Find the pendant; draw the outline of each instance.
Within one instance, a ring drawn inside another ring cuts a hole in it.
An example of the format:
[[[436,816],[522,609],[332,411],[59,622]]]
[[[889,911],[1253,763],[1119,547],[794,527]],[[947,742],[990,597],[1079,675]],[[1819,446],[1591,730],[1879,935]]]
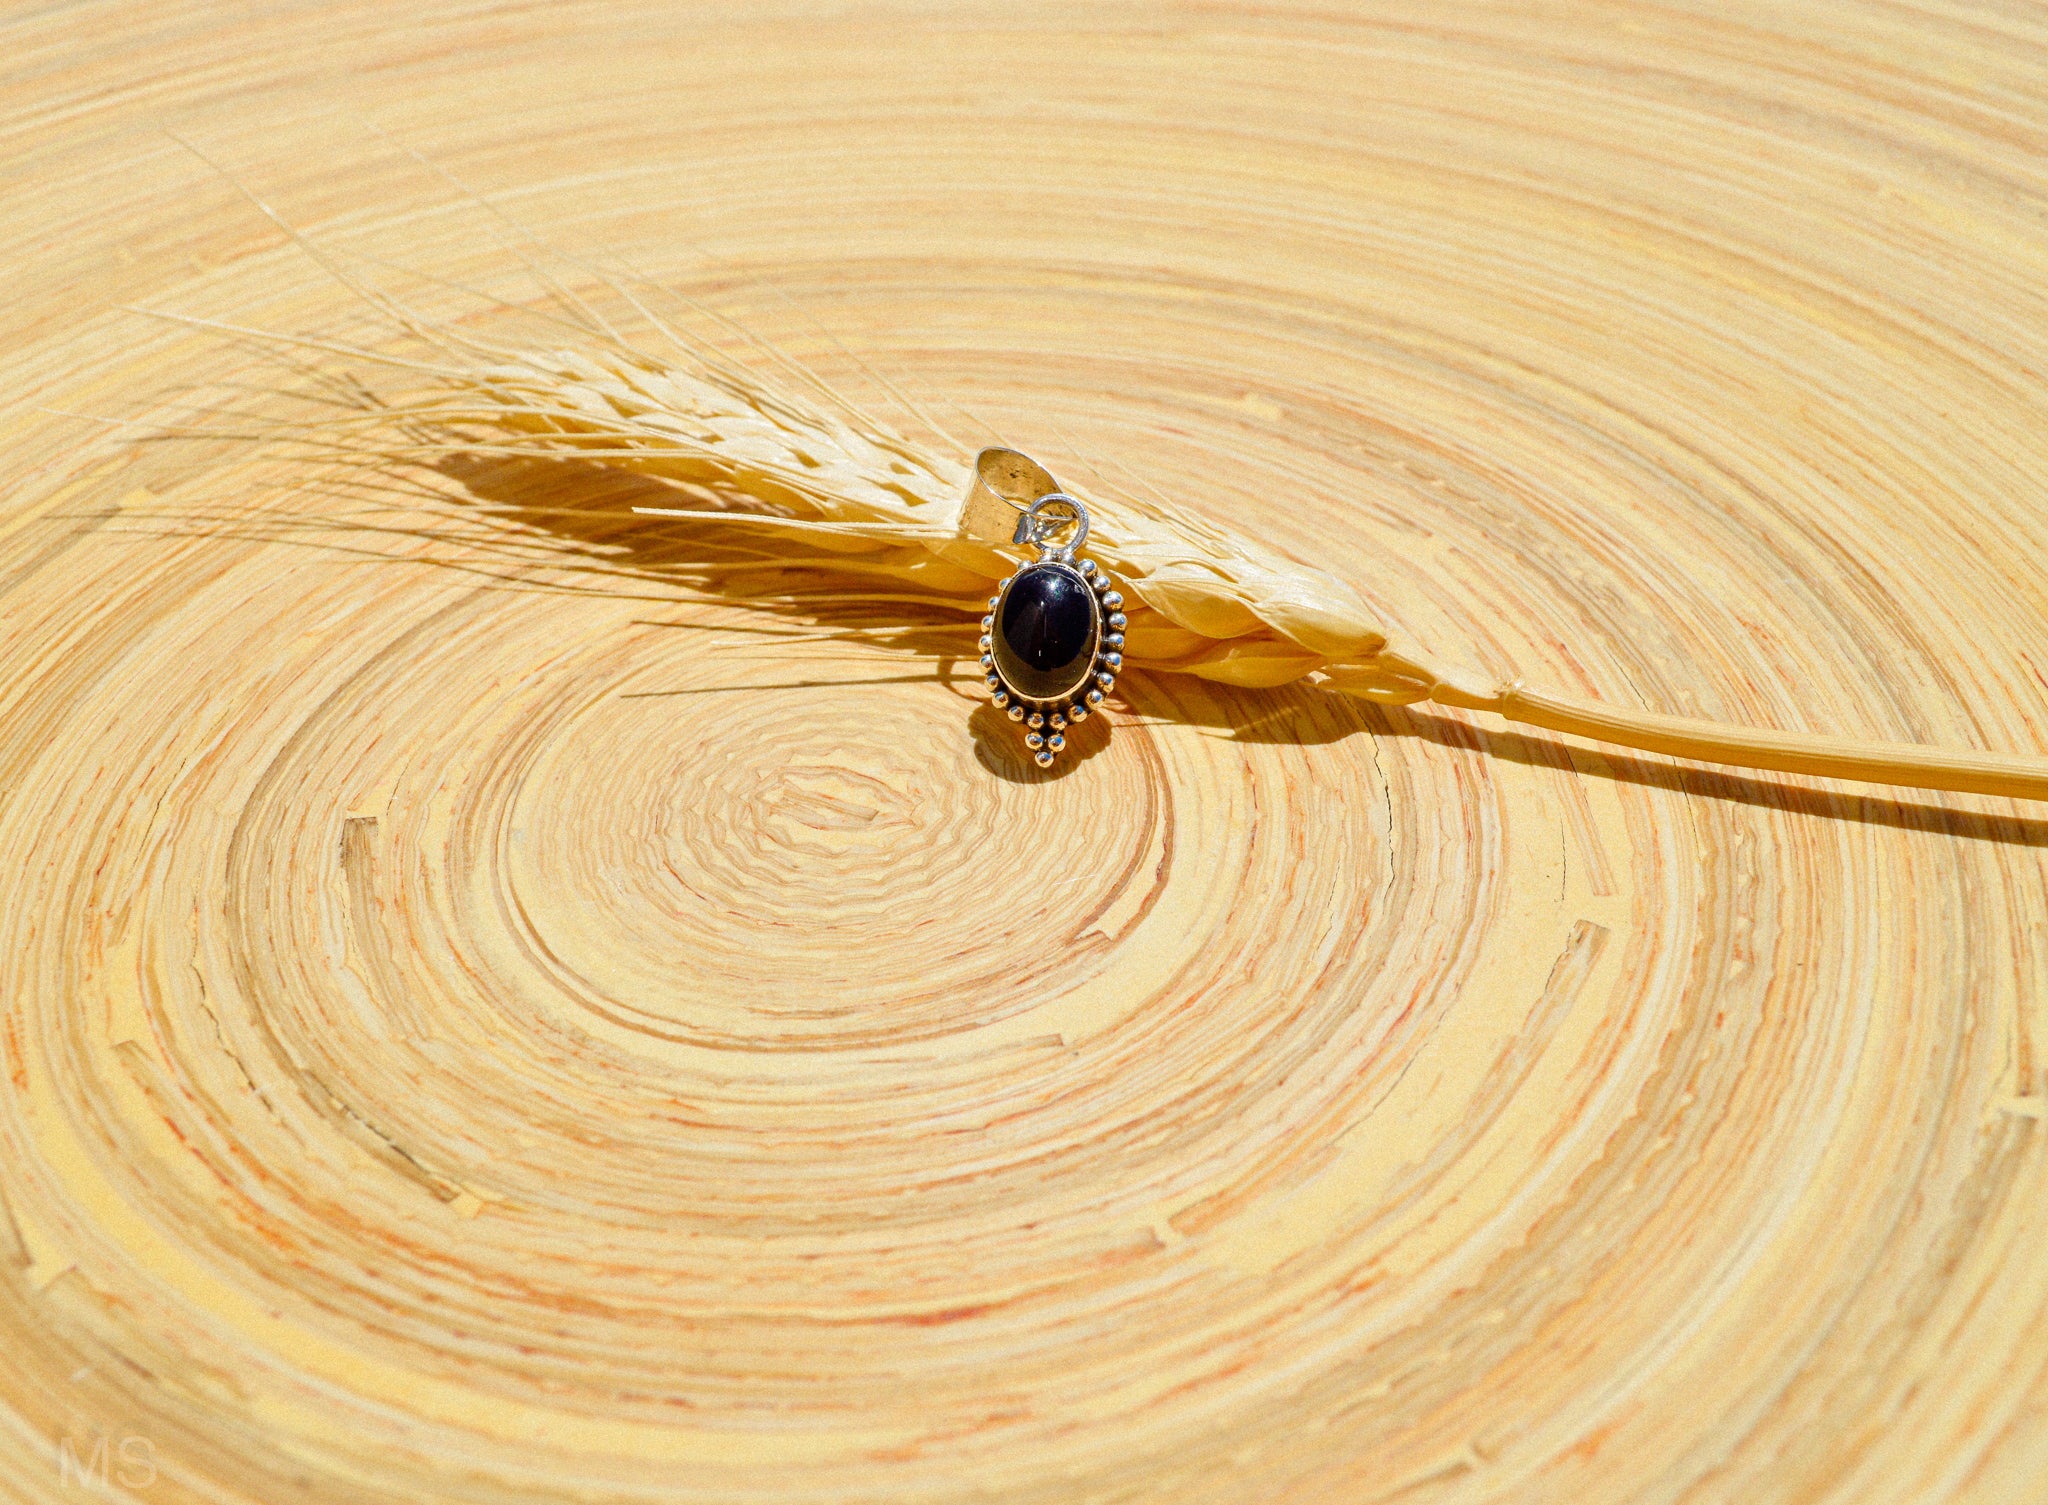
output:
[[[1040,497],[1020,516],[1013,542],[1037,547],[1040,555],[1001,583],[981,624],[980,663],[994,704],[1026,728],[1024,740],[1039,768],[1050,767],[1066,743],[1066,729],[1097,711],[1121,667],[1124,629],[1123,598],[1094,560],[1076,556],[1088,533],[1087,511],[1078,500],[1056,491]],[[1059,544],[1054,539],[1071,527],[1071,537]]]

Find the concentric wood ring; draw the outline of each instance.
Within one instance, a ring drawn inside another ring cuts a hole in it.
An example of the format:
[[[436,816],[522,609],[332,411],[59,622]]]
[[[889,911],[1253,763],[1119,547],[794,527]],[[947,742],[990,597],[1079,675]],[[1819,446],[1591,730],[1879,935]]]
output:
[[[276,360],[225,336],[118,311],[126,303],[333,340],[381,339],[360,301],[157,125],[168,119],[338,256],[482,339],[511,327],[461,288],[542,309],[528,256],[611,314],[601,278],[637,268],[884,407],[889,382],[969,444],[1014,442],[1079,490],[1202,476],[1176,503],[1336,573],[1442,662],[1595,698],[1766,725],[2019,750],[2048,750],[2046,474],[2048,44],[2027,14],[1861,6],[1162,10],[1135,20],[1061,7],[737,19],[644,5],[440,10],[344,4],[242,17],[134,6],[17,17],[0,102],[9,180],[0,519],[0,1493],[57,1502],[95,1465],[141,1501],[234,1501],[2025,1501],[2048,1475],[2043,1027],[2048,901],[2044,812],[1971,796],[1881,796],[1595,753],[1473,716],[1131,672],[1046,776],[981,692],[970,609],[747,597],[738,544],[629,514],[648,483],[575,462],[380,470],[235,439],[144,439],[229,408],[281,421]],[[496,197],[483,209],[405,148]]]

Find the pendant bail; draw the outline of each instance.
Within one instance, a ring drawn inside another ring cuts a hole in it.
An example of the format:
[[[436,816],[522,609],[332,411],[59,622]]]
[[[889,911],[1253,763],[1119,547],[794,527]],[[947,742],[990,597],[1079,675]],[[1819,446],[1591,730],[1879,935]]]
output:
[[[1035,546],[1040,550],[1042,558],[1070,561],[1085,542],[1089,529],[1089,520],[1086,508],[1079,500],[1063,492],[1053,491],[1038,498],[1019,517],[1013,540],[1015,544]],[[1054,545],[1050,537],[1055,530],[1070,522],[1074,528],[1073,537],[1064,544]],[[1070,511],[1071,517],[1056,517],[1049,519],[1040,514],[1050,504],[1057,504]]]
[[[978,453],[961,508],[957,529],[960,539],[999,551],[1006,542],[1017,541],[1012,536],[1017,517],[1037,499],[1060,490],[1058,482],[1043,466],[1028,456],[1009,448],[991,447]]]

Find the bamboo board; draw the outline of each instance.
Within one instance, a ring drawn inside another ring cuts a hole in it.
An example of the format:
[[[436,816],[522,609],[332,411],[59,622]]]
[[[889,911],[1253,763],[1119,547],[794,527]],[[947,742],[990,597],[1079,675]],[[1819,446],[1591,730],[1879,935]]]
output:
[[[655,534],[588,518],[643,494],[594,468],[437,470],[404,486],[227,438],[165,444],[148,434],[277,383],[274,358],[122,304],[337,338],[364,337],[363,305],[167,125],[303,227],[451,320],[464,284],[537,305],[532,246],[674,286],[877,403],[876,378],[1091,485],[1199,477],[1174,499],[1353,582],[1387,621],[1450,662],[1591,698],[1762,726],[2048,752],[2048,399],[2048,15],[1914,6],[867,7],[329,6],[247,12],[125,3],[0,18],[0,330],[0,1493],[59,1501],[100,1479],[147,1501],[2022,1501],[2048,1499],[2043,1020],[2048,810],[1721,772],[1506,729],[1491,717],[1137,674],[1052,780],[972,696],[971,624],[782,615],[682,594]]]

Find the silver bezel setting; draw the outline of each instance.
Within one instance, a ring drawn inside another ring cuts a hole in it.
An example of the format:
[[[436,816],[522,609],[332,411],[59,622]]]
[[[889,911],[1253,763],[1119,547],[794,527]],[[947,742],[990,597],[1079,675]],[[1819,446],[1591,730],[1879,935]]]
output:
[[[1042,544],[1040,557],[1021,565],[1000,583],[984,620],[984,671],[993,703],[1013,720],[1027,724],[1026,744],[1039,768],[1050,768],[1067,744],[1066,731],[1100,709],[1104,694],[1112,689],[1122,664],[1122,614],[1109,604],[1124,605],[1105,571],[1091,559],[1076,560],[1069,554]],[[1065,570],[1089,588],[1093,644],[1087,666],[1067,693],[1051,698],[1028,696],[1006,681],[994,663],[992,638],[1010,588],[1026,571],[1049,566]],[[1114,615],[1117,629],[1113,635],[1109,626]]]

